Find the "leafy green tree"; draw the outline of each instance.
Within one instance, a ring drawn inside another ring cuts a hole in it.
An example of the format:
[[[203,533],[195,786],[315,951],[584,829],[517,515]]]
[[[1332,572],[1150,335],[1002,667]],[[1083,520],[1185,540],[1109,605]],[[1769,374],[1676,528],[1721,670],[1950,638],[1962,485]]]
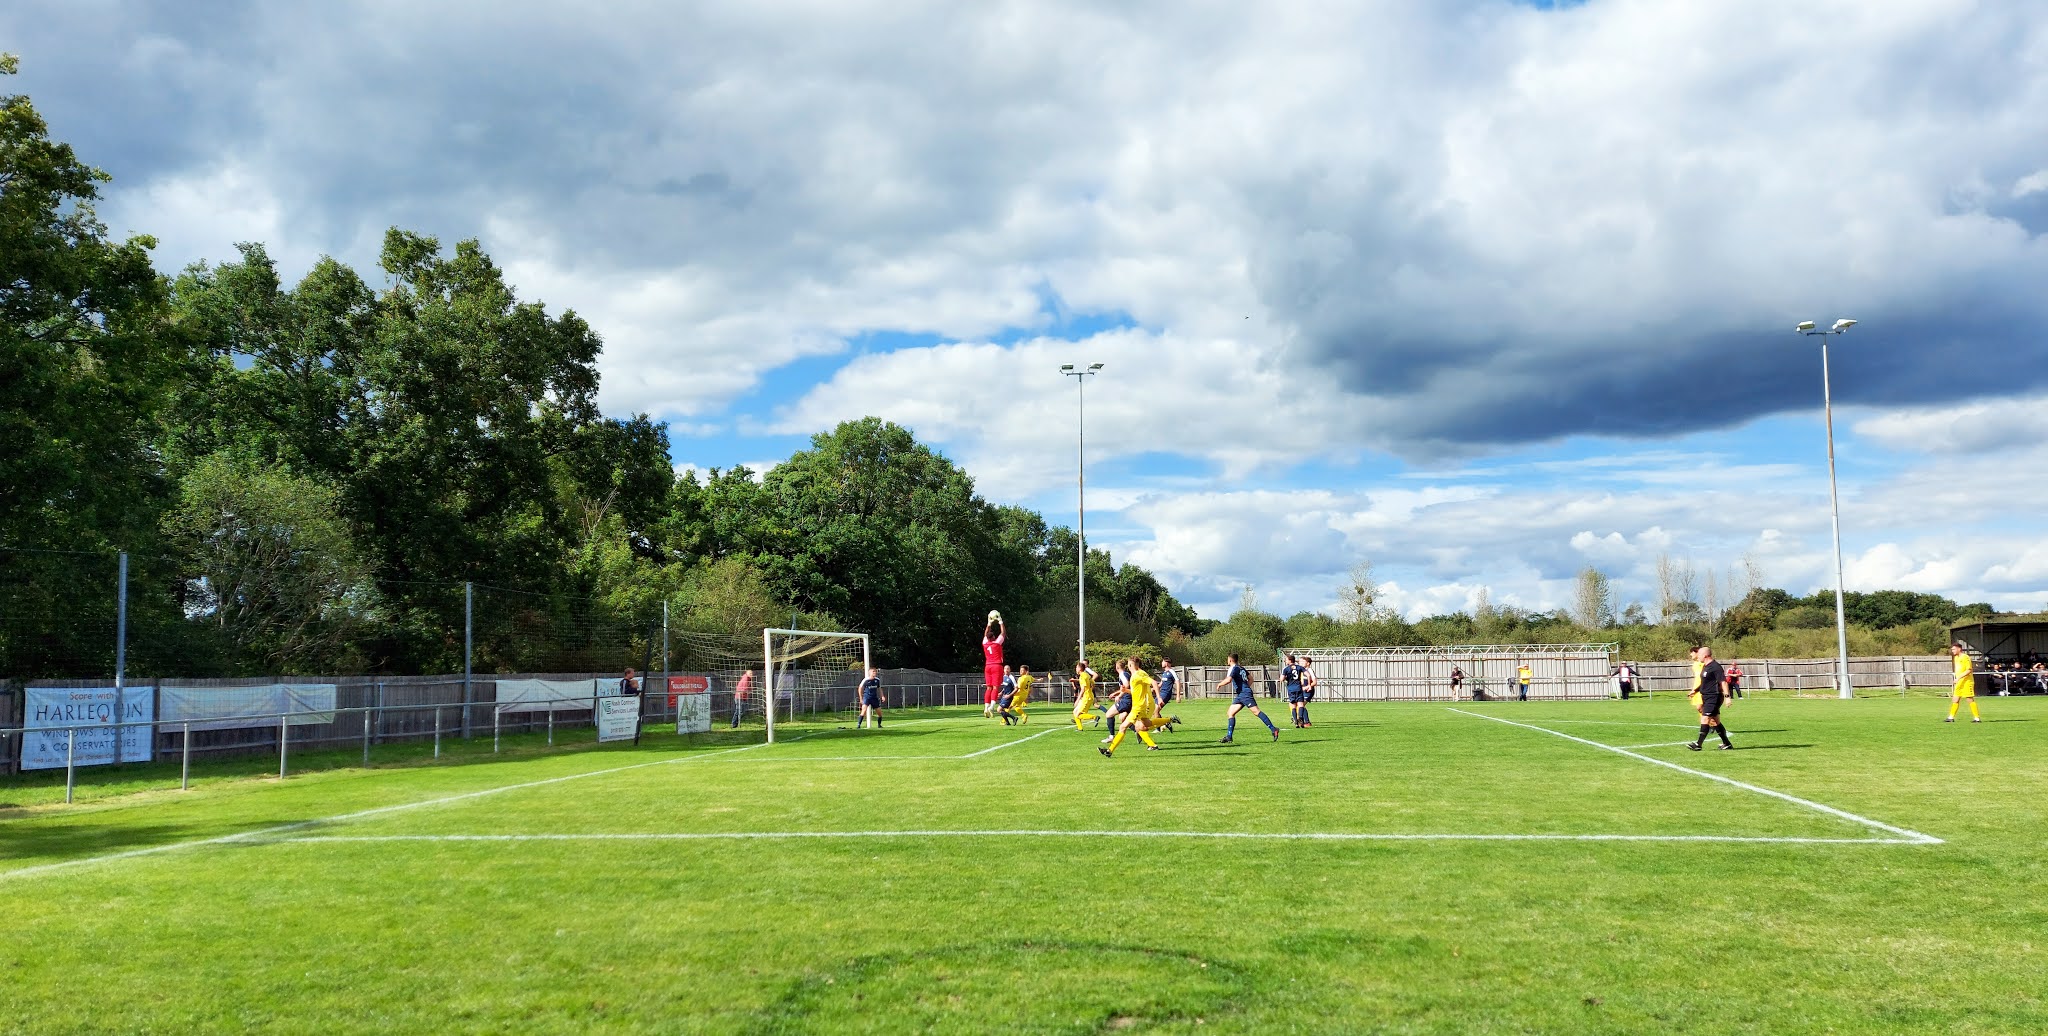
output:
[[[161,551],[155,524],[172,491],[151,452],[152,431],[192,358],[185,339],[169,326],[163,287],[149,260],[153,239],[141,236],[113,241],[93,206],[109,175],[83,162],[69,145],[50,139],[46,123],[25,94],[0,94],[0,549],[0,604],[13,621],[0,630],[0,670],[15,676],[111,673],[116,550],[132,553],[131,586],[147,586],[167,577],[155,559]],[[131,628],[174,621],[167,596],[137,594],[131,602]],[[17,73],[16,57],[0,54],[0,78]]]
[[[1035,559],[1005,545],[1003,516],[974,493],[972,478],[946,458],[915,440],[907,430],[873,417],[841,424],[765,475],[761,491],[763,506],[748,537],[751,551],[782,596],[801,608],[852,617],[874,633],[878,649],[901,664],[966,668],[977,656],[976,636],[988,608],[1007,600],[1029,599]]]
[[[191,564],[184,602],[186,614],[216,629],[232,650],[236,670],[250,674],[351,671],[362,663],[355,641],[372,602],[368,568],[359,559],[339,510],[337,495],[330,487],[274,466],[255,465],[223,454],[202,459],[182,480],[179,501],[163,519],[165,531]]]

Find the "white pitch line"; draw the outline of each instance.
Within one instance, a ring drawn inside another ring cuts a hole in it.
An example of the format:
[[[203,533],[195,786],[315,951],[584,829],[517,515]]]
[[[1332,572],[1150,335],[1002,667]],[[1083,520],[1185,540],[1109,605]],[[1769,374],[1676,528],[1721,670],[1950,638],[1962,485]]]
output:
[[[1912,844],[1945,844],[1940,838],[1874,820],[1831,806],[1705,771],[1694,769],[1631,751],[1547,728],[1454,708],[1449,708],[1452,712],[1508,725],[1541,732],[1652,764],[1721,783],[1898,835]]]
[[[1641,744],[1635,745],[1619,746],[1628,749],[1641,749],[1661,747],[1674,747],[1691,743],[1687,741],[1680,742]]]
[[[1678,842],[1861,845],[1924,844],[1909,838],[1851,838],[1703,835],[1495,833],[1252,832],[1159,831],[1143,830],[1012,830],[910,829],[904,830],[846,831],[722,832],[684,833],[480,834],[331,836],[313,835],[274,839],[272,843],[480,842],[485,843],[601,841],[736,841],[759,840],[942,838],[1108,838],[1303,841],[1550,841],[1573,842]]]
[[[654,766],[688,762],[767,747],[767,742],[677,758],[650,761],[490,788],[431,799],[379,807],[328,817],[290,823],[229,835],[178,842],[0,871],[1,881],[97,863],[109,862],[181,849],[258,840],[276,834],[318,825],[349,822],[378,815],[467,800],[512,791]]]
[[[1066,728],[1055,726],[1036,734],[956,757],[962,759],[973,758],[987,754],[1057,732]]]
[[[1617,725],[1663,727],[1683,729],[1693,729],[1693,725],[1678,723],[1664,723],[1644,721],[1621,721],[1563,719],[1547,721],[1556,724],[1576,724]]]

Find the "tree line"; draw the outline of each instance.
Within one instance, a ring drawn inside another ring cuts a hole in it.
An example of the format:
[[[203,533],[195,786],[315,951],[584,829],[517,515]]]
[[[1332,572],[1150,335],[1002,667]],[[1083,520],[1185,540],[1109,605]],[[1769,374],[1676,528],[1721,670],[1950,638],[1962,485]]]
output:
[[[396,227],[386,234],[373,277],[326,257],[289,285],[262,244],[244,243],[230,261],[159,275],[147,235],[115,241],[93,211],[107,176],[54,139],[26,95],[0,97],[0,674],[84,675],[111,671],[115,552],[129,554],[129,671],[164,675],[459,671],[468,640],[480,670],[615,669],[649,648],[667,604],[670,628],[757,636],[763,625],[867,630],[889,664],[964,670],[977,662],[981,617],[994,606],[1013,616],[1021,649],[1049,659],[1070,656],[1077,540],[1033,511],[986,502],[963,470],[898,426],[872,418],[841,424],[765,474],[741,469],[675,476],[667,427],[643,414],[609,417],[597,408],[599,333],[574,313],[521,298],[474,239],[453,246]],[[1153,641],[1200,624],[1149,572],[1088,552],[1091,622],[1110,636]]]

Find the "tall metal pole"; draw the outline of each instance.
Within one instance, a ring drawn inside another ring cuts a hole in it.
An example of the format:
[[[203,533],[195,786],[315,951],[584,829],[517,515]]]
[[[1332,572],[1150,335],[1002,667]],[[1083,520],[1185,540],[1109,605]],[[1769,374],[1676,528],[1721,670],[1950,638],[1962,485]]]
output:
[[[124,551],[119,553],[117,588],[117,635],[114,682],[116,691],[115,708],[115,719],[117,723],[125,719],[125,669],[128,581],[128,554]],[[116,763],[122,762],[122,745],[126,728],[117,727],[114,731],[114,755]]]
[[[1077,660],[1086,658],[1085,613],[1085,577],[1086,555],[1085,522],[1085,373],[1076,375],[1077,396]]]
[[[125,655],[128,571],[128,554],[124,551],[119,553],[117,585],[117,636],[114,680],[117,692],[125,687]],[[117,712],[119,698],[117,693]]]
[[[1076,377],[1077,389],[1077,654],[1077,660],[1086,658],[1085,589],[1086,547],[1085,524],[1085,378],[1098,372],[1104,364],[1094,363],[1083,369],[1076,369],[1076,365],[1068,364],[1061,367],[1062,375]]]
[[[473,627],[473,583],[465,581],[465,646],[463,688],[463,735],[466,740],[470,735],[470,704],[472,697]],[[440,711],[436,709],[437,725]],[[436,753],[438,758],[438,735]]]
[[[1834,440],[1832,430],[1831,393],[1829,366],[1829,338],[1837,332],[1821,332],[1822,344],[1824,404],[1831,503],[1831,518],[1835,567],[1835,606],[1837,622],[1838,646],[1837,674],[1838,697],[1842,699],[1853,698],[1848,665],[1844,592],[1844,581]]]

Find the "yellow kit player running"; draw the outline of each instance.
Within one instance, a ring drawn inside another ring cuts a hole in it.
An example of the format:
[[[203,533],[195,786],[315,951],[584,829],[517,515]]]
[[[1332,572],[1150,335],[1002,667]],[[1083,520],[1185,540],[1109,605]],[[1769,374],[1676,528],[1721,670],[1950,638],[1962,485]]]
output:
[[[1096,707],[1094,692],[1095,674],[1084,659],[1075,664],[1076,701],[1073,713],[1073,722],[1077,730],[1084,729],[1082,724],[1084,717],[1091,717]]]
[[[1973,659],[1960,641],[1951,643],[1951,651],[1954,662],[1954,680],[1952,688],[1951,705],[1945,722],[1954,722],[1959,705],[1967,700],[1973,723],[1980,723],[1981,719],[1976,701]]]
[[[1154,679],[1142,668],[1141,662],[1135,657],[1129,660],[1130,685],[1132,697],[1132,711],[1108,746],[1097,748],[1106,757],[1111,757],[1125,735],[1134,729],[1149,751],[1160,749],[1150,732],[1178,722],[1178,717],[1160,719]]]

